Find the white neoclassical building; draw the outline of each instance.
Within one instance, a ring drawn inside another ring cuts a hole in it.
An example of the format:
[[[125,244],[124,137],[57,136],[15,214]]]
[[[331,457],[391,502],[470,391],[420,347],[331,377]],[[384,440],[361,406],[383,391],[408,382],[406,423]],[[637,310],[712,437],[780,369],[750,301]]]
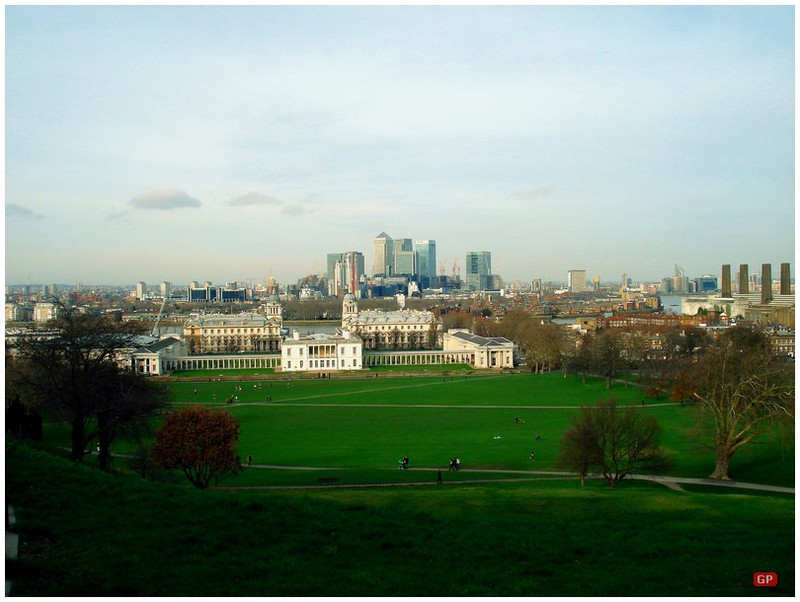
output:
[[[342,331],[334,335],[319,333],[302,336],[295,330],[292,337],[284,340],[281,349],[281,370],[285,372],[314,371],[324,372],[350,370],[361,370],[363,366],[362,353],[362,340],[347,331]]]
[[[444,335],[443,352],[469,351],[474,353],[474,367],[479,368],[513,368],[514,343],[509,339],[502,337],[482,337],[471,333],[465,329],[450,329]]]
[[[132,371],[142,374],[151,375],[162,375],[169,370],[165,367],[177,358],[185,356],[186,352],[184,341],[176,336],[167,336],[160,339],[149,337],[140,337],[144,339],[150,339],[130,352],[129,359],[129,366]]]
[[[433,312],[402,309],[394,311],[371,310],[359,311],[355,296],[348,294],[343,299],[342,328],[360,337],[363,341],[364,350],[402,350],[435,349],[441,348],[442,332],[442,322]]]
[[[186,341],[189,354],[254,353],[276,352],[281,348],[282,307],[277,303],[267,303],[264,313],[247,312],[234,315],[226,314],[198,314],[191,316],[184,325],[183,333]]]

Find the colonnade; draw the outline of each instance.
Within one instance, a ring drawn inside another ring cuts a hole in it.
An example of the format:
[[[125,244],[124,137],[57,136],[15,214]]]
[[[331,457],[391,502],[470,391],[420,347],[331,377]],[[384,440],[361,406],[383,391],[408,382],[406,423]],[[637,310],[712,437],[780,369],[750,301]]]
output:
[[[255,354],[251,355],[195,355],[173,358],[162,358],[162,372],[169,372],[177,370],[213,370],[266,368],[281,369],[281,356],[277,354]],[[444,351],[438,350],[426,351],[420,350],[410,351],[374,352],[365,351],[363,355],[363,367],[386,366],[462,364],[475,365],[475,352],[465,351]]]
[[[413,365],[469,364],[474,365],[475,361],[475,352],[463,351],[443,351],[439,350],[425,351],[420,350],[414,351],[375,352],[365,351],[363,355],[363,367],[378,366]]]
[[[248,369],[259,368],[280,368],[282,357],[278,354],[259,354],[257,355],[223,355],[211,356],[195,355],[173,358],[166,358],[162,360],[162,368],[167,372],[178,370]]]

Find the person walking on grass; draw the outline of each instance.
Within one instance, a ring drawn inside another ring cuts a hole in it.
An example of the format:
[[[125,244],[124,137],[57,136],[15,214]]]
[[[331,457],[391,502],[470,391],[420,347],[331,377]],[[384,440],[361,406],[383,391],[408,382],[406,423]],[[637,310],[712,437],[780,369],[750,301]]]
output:
[[[535,450],[532,450],[530,456],[530,460],[535,460]]]

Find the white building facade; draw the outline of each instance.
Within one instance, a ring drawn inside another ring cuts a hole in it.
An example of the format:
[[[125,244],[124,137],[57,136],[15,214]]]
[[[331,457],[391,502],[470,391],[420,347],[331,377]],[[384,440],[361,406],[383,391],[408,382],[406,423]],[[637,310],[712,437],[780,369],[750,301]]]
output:
[[[342,328],[361,338],[365,350],[377,350],[436,349],[441,347],[442,322],[433,312],[403,309],[395,311],[383,311],[375,310],[359,312],[356,298],[352,295],[346,295],[343,302],[342,321]]]
[[[286,372],[306,372],[311,371],[328,372],[350,370],[359,370],[363,369],[362,340],[346,331],[334,335],[318,333],[302,336],[295,330],[292,337],[285,340],[281,348],[281,371]]]
[[[444,335],[443,351],[447,352],[468,351],[474,352],[474,368],[513,368],[514,345],[512,341],[503,337],[482,337],[471,333],[466,329],[450,329]]]
[[[191,317],[184,325],[183,331],[189,354],[278,352],[281,347],[282,307],[277,303],[267,303],[264,313],[248,312],[235,315],[223,314],[198,314]]]

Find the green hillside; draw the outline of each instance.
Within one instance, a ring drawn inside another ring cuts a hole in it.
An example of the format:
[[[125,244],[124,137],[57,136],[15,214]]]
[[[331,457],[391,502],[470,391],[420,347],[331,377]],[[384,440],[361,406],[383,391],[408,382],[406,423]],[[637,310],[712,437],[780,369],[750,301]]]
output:
[[[353,489],[200,491],[185,485],[144,481],[130,474],[106,474],[21,444],[6,447],[6,496],[15,509],[20,540],[20,560],[7,563],[7,578],[12,580],[12,594],[23,596],[333,596],[382,595],[433,596],[626,595],[725,596],[768,594],[794,594],[794,501],[788,496],[733,493],[689,493],[638,482],[624,482],[614,491],[595,480],[582,490],[575,480]],[[765,570],[779,572],[780,586],[767,592],[752,587],[752,572]]]

